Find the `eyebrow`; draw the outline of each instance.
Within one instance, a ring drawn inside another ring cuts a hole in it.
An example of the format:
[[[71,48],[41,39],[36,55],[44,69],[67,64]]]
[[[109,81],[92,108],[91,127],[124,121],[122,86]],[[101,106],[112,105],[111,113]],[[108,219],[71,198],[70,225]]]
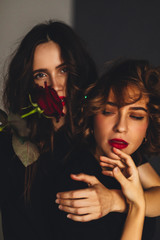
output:
[[[107,102],[106,104],[116,107],[118,107],[118,104],[117,104],[113,102]]]
[[[143,107],[137,107],[139,106],[135,107],[131,107],[128,109],[133,110],[141,110],[147,112],[149,111],[147,109]],[[118,104],[117,104],[113,102],[107,102],[106,104],[114,107],[118,107]]]
[[[34,74],[38,72],[48,72],[48,70],[44,68],[43,70],[42,68],[40,69],[34,70],[32,73]]]
[[[66,64],[65,62],[61,64],[56,67],[57,69],[60,68],[67,65]]]
[[[149,111],[145,108],[141,107],[132,107],[129,109],[134,110],[141,110],[147,112]]]
[[[32,72],[34,74],[38,72],[44,72],[48,73],[48,69],[44,68],[39,68],[41,69],[37,69]],[[62,67],[67,65],[66,64],[66,63],[63,63],[59,65],[55,68],[58,69]]]

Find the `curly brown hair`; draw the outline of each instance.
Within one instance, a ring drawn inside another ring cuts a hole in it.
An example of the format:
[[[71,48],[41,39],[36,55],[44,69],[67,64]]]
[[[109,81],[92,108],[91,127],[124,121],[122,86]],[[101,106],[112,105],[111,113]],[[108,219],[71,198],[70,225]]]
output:
[[[147,141],[138,148],[137,152],[139,156],[145,153],[145,154],[160,153],[160,88],[160,71],[159,67],[152,67],[147,60],[137,60],[129,59],[121,61],[116,61],[109,64],[109,67],[105,73],[101,76],[97,82],[87,89],[86,94],[86,100],[83,107],[83,119],[81,119],[80,123],[83,130],[83,135],[87,143],[92,150],[95,149],[96,142],[92,133],[93,131],[93,117],[104,110],[106,105],[110,90],[112,90],[119,108],[126,105],[136,102],[146,95],[150,99],[147,105],[149,116],[149,125],[147,131]],[[130,87],[136,87],[139,91],[139,96],[132,98],[126,98],[127,89],[128,85]]]

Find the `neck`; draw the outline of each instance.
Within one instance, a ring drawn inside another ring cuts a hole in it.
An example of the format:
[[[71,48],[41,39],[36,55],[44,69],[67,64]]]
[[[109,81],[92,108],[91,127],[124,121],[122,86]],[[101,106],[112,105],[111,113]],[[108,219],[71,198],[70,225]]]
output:
[[[57,122],[55,118],[52,118],[52,122],[54,126],[55,131],[56,131],[61,127],[64,125],[65,121],[65,116],[61,116],[63,117],[60,117],[59,121]]]

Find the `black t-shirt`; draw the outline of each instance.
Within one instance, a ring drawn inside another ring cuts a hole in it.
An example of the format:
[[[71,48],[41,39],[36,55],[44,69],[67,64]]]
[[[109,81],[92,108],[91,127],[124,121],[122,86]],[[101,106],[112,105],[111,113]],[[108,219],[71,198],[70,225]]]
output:
[[[46,217],[44,206],[43,208],[44,199],[46,199],[47,195],[51,190],[47,188],[48,186],[48,177],[49,173],[51,158],[50,154],[45,154],[39,158],[36,163],[37,167],[36,177],[35,177],[31,191],[31,198],[29,202],[25,202],[24,197],[25,173],[26,169],[22,163],[16,155],[13,150],[11,142],[11,136],[0,132],[0,150],[1,154],[0,161],[0,207],[2,211],[2,219],[4,238],[6,240],[17,240],[24,239],[22,240],[36,239],[34,240],[43,239],[51,239],[49,230],[47,225],[45,221]]]
[[[70,143],[66,140],[65,135],[62,134],[55,143],[56,148],[54,154],[48,153],[42,155],[34,165],[36,165],[36,173],[32,184],[30,200],[28,203],[24,201],[25,168],[14,152],[11,143],[11,136],[7,136],[6,134],[0,133],[0,150],[1,154],[0,163],[0,206],[2,210],[2,217],[4,236],[5,240],[42,240],[60,239],[82,239],[84,240],[101,238],[119,240],[125,219],[125,214],[121,213],[110,213],[102,218],[100,219],[84,223],[79,222],[75,222],[67,218],[64,212],[59,210],[57,205],[55,202],[57,192],[66,191],[76,189],[87,188],[86,183],[74,181],[70,178],[70,173],[79,173],[81,172],[96,176],[102,184],[109,188],[120,188],[119,183],[113,178],[102,175],[100,166],[97,161],[89,151],[84,146],[80,146],[71,151]],[[154,219],[147,219],[145,225],[145,239],[152,239],[152,232],[154,225]]]

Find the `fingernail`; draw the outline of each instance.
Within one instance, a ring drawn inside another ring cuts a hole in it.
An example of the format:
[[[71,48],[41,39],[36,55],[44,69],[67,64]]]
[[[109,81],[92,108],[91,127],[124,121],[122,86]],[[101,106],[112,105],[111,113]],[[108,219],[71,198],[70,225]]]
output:
[[[72,173],[71,175],[78,176],[79,174]]]
[[[59,203],[59,200],[57,199],[56,198],[55,203]]]
[[[67,218],[71,218],[71,217],[68,213]]]
[[[117,167],[116,167],[113,169],[115,170],[113,171],[118,173],[119,172],[119,168]]]
[[[62,206],[60,205],[57,207],[60,209],[62,209]]]

